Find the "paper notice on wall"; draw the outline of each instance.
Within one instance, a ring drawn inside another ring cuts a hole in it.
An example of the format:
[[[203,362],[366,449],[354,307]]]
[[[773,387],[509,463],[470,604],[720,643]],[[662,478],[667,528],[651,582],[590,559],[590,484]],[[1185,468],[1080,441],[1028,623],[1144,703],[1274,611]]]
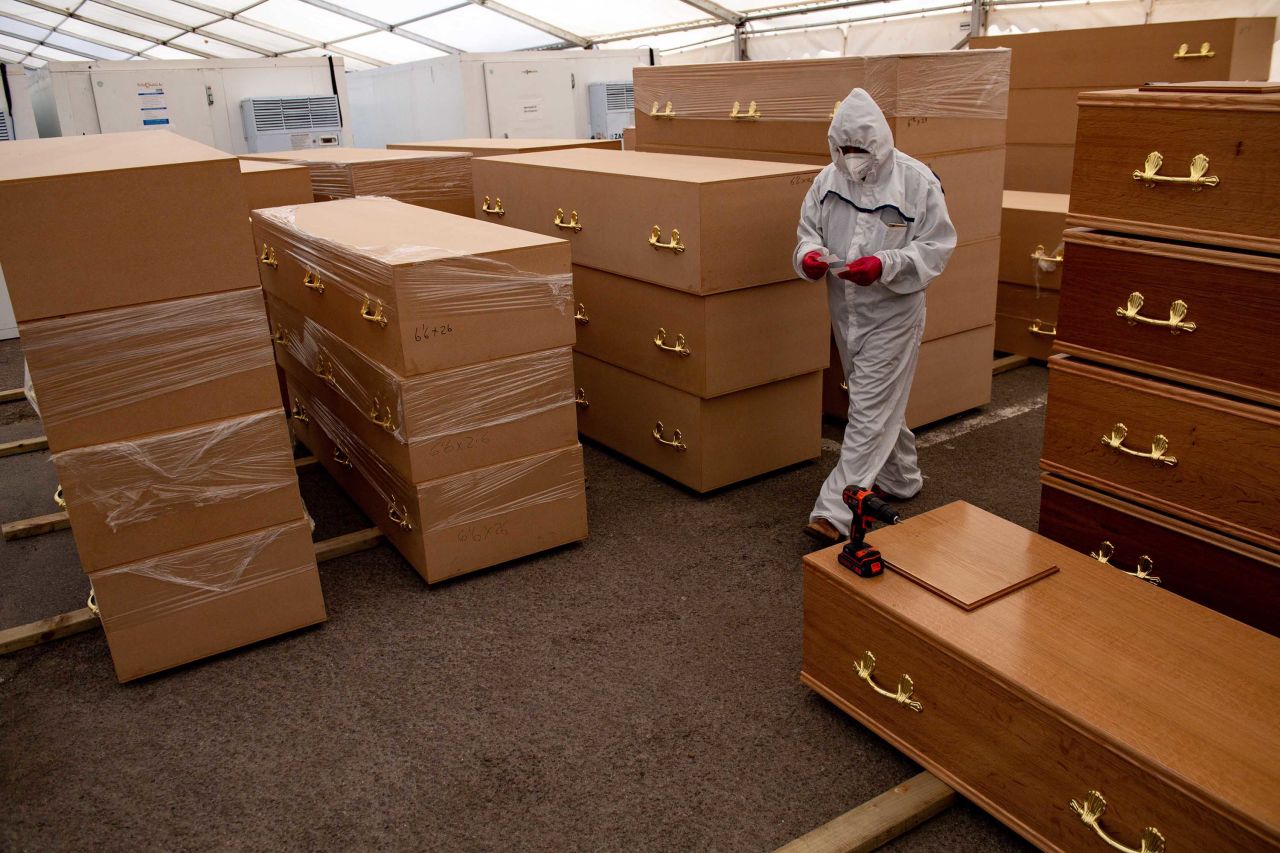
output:
[[[138,103],[143,127],[164,127],[170,124],[165,92],[162,84],[154,83],[138,83],[137,88]]]

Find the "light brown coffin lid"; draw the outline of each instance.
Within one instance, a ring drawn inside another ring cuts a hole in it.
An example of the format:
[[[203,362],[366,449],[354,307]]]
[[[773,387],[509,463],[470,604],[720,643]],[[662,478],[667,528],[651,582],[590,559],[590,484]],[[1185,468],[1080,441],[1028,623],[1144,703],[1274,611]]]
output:
[[[1080,92],[1077,103],[1079,107],[1136,107],[1203,110],[1226,110],[1248,112],[1280,112],[1280,85],[1275,89],[1262,89],[1236,88],[1228,83],[1221,89],[1192,88],[1184,90],[1166,86]],[[1274,86],[1277,84],[1251,84],[1255,86]]]
[[[1003,193],[1002,209],[1025,210],[1048,213],[1066,215],[1069,207],[1069,194],[1022,191],[1005,189]]]
[[[276,162],[288,164],[319,163],[358,163],[388,161],[435,159],[469,156],[463,152],[433,151],[414,151],[360,148],[331,147],[280,152],[240,155],[242,159]]]
[[[755,178],[794,175],[810,175],[816,171],[816,166],[671,154],[663,154],[583,148],[574,148],[552,151],[501,156],[487,159],[497,162],[506,162],[585,172],[700,184],[711,184]]]
[[[474,148],[487,149],[507,149],[514,151],[526,152],[541,148],[556,149],[576,146],[609,148],[617,145],[618,140],[598,140],[567,138],[459,138],[456,139],[394,143],[387,147],[391,150],[418,150],[467,151]]]
[[[1280,93],[1280,83],[1272,82],[1240,81],[1201,81],[1199,82],[1171,83],[1159,82],[1145,84],[1138,89],[1143,92],[1192,92],[1246,94],[1269,94]]]
[[[470,256],[560,244],[566,241],[487,222],[433,210],[390,199],[367,197],[299,205],[293,208],[293,229],[306,236],[332,241],[393,266],[419,263],[446,258]]]
[[[241,173],[276,172],[293,170],[299,172],[306,172],[306,167],[300,164],[281,162],[272,162],[241,159],[239,163]]]
[[[954,502],[917,518],[910,527],[881,534],[893,540],[892,559],[885,557],[887,567],[911,579],[967,611],[973,610],[1058,571],[1057,566],[1035,547],[1035,535],[964,502]],[[960,538],[954,534],[960,528],[971,534]]]
[[[15,141],[0,148],[0,182],[44,178],[75,174],[116,171],[219,161],[233,159],[231,155],[167,131],[142,131]]]
[[[969,613],[892,571],[874,579],[859,578],[838,565],[839,545],[804,557],[807,564],[843,581],[845,588],[896,624],[902,624],[928,644],[973,662],[1024,698],[1050,710],[1080,732],[1097,734],[1139,768],[1160,773],[1185,789],[1198,790],[1267,838],[1280,829],[1280,767],[1274,760],[1280,737],[1280,717],[1273,708],[1280,691],[1280,640],[1100,564],[1096,560],[1042,537],[1035,537],[1035,549],[1060,567],[1054,575]],[[870,534],[869,541],[891,559],[901,536],[909,534],[917,517]],[[975,530],[957,527],[951,531],[953,541],[975,536]],[[1027,534],[1008,521],[1011,536]]]

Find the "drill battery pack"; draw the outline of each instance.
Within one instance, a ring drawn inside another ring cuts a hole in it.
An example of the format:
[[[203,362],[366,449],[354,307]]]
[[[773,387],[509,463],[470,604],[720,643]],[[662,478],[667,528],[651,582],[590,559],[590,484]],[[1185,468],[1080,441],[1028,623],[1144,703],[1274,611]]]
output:
[[[867,546],[857,547],[851,542],[846,544],[838,556],[838,563],[858,576],[866,578],[880,576],[883,572],[883,566],[881,554],[877,549]]]

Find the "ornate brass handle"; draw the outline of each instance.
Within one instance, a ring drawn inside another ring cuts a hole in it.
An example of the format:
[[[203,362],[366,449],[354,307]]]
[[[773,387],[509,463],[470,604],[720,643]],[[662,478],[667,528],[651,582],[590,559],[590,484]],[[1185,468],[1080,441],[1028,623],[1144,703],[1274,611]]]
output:
[[[310,419],[305,407],[297,397],[295,397],[290,413],[292,418],[304,424],[310,423]]]
[[[1110,560],[1114,553],[1114,545],[1109,541],[1103,541],[1096,552],[1090,552],[1090,556],[1104,564],[1118,569],[1124,573],[1140,579],[1157,586],[1162,584],[1161,578],[1152,574],[1154,567],[1153,560],[1147,555],[1142,555],[1138,558],[1136,570],[1132,572],[1111,564]]]
[[[1102,827],[1100,821],[1106,810],[1107,804],[1102,794],[1095,790],[1090,790],[1082,803],[1072,799],[1069,804],[1071,810],[1079,816],[1082,823],[1091,828],[1103,842],[1115,849],[1127,853],[1162,853],[1165,849],[1165,839],[1156,827],[1147,827],[1143,830],[1139,848],[1131,848],[1110,837]]]
[[[660,225],[654,225],[648,240],[649,244],[656,249],[669,249],[678,254],[686,251],[686,246],[681,242],[679,229],[672,229],[670,242],[661,242],[662,231]]]
[[[1062,249],[1058,249],[1051,255],[1046,253],[1046,249],[1042,244],[1038,244],[1033,252],[1031,253],[1030,258],[1040,264],[1042,269],[1047,271],[1051,271],[1059,264],[1063,262],[1064,258]]]
[[[364,320],[375,323],[384,329],[388,324],[388,318],[384,310],[384,306],[380,300],[376,300],[366,297],[361,308],[360,315]]]
[[[398,504],[395,497],[392,497],[389,503],[388,510],[388,515],[390,519],[402,529],[408,531],[413,530],[412,520],[409,516],[407,507],[401,508]]]
[[[67,509],[67,503],[65,499],[63,487],[59,484],[56,489],[53,495],[53,501],[56,507],[64,511]]]
[[[731,119],[759,119],[761,115],[757,108],[756,101],[751,101],[748,108],[745,112],[741,111],[740,102],[736,100],[733,104],[730,114]]]
[[[375,395],[373,401],[371,408],[367,414],[370,419],[377,425],[389,432],[395,432],[396,428],[393,420],[392,411],[390,405],[383,406],[380,402],[379,397]]]
[[[591,405],[587,398],[586,393],[584,388],[579,387],[576,391],[575,396],[575,403],[580,408],[589,408]]]
[[[566,221],[564,212],[562,208],[557,208],[556,213],[553,219],[553,225],[564,230],[571,230],[575,232],[580,232],[583,227],[580,221],[578,211],[572,210],[569,217]]]
[[[907,673],[900,676],[896,689],[892,691],[886,690],[875,683],[873,675],[876,664],[876,660],[872,652],[867,649],[859,662],[853,666],[859,678],[864,681],[878,694],[891,699],[912,711],[919,713],[923,711],[922,703],[912,698],[914,689],[913,681]]]
[[[1128,428],[1122,423],[1115,423],[1110,434],[1102,436],[1101,440],[1104,445],[1129,455],[1149,459],[1155,462],[1175,467],[1177,463],[1176,457],[1165,455],[1169,444],[1168,439],[1162,434],[1158,434],[1153,437],[1150,452],[1135,451],[1124,446],[1123,443],[1128,433]]]
[[[493,206],[490,206],[490,196],[484,196],[482,204],[482,212],[489,215],[495,215],[500,217],[506,215],[500,198],[494,199]]]
[[[663,424],[659,419],[653,429],[652,434],[655,440],[660,444],[673,448],[679,452],[687,451],[687,446],[684,442],[681,430],[677,429],[673,431],[671,440],[664,438],[665,429]]]
[[[1194,156],[1190,164],[1188,177],[1171,177],[1158,174],[1163,162],[1163,157],[1160,152],[1154,151],[1148,154],[1143,169],[1132,172],[1133,179],[1143,182],[1148,188],[1160,183],[1169,183],[1190,185],[1193,191],[1199,191],[1206,186],[1212,187],[1219,185],[1219,178],[1214,175],[1205,175],[1209,168],[1209,159],[1202,153]]]
[[[1209,42],[1204,42],[1201,46],[1200,51],[1196,53],[1188,53],[1189,45],[1183,42],[1178,48],[1173,55],[1174,59],[1210,58],[1215,56],[1215,52],[1212,50]]]
[[[323,294],[326,288],[326,286],[317,273],[308,270],[304,273],[303,282],[303,286],[318,293]]]
[[[1144,303],[1144,296],[1139,292],[1134,292],[1129,295],[1126,306],[1116,308],[1116,315],[1125,319],[1132,325],[1138,323],[1157,326],[1169,327],[1171,334],[1177,334],[1183,331],[1194,332],[1197,327],[1194,322],[1184,321],[1189,309],[1188,304],[1182,300],[1176,300],[1170,304],[1168,320],[1158,320],[1140,316],[1139,312]]]
[[[1056,323],[1050,323],[1042,321],[1037,317],[1027,328],[1027,331],[1032,334],[1047,337],[1056,337]]]
[[[282,325],[277,323],[276,328],[272,336],[273,343],[283,345],[287,345],[289,341],[287,329]]]
[[[583,303],[578,303],[574,316],[576,324],[581,325],[585,325],[589,323],[590,319]]]
[[[681,333],[677,333],[676,339],[674,344],[668,344],[666,340],[668,332],[664,328],[660,328],[653,339],[655,346],[662,351],[675,353],[682,357],[687,357],[691,355],[691,351],[686,344],[685,336]]]
[[[318,353],[316,357],[316,365],[314,371],[318,377],[323,379],[329,384],[335,387],[337,386],[333,371],[333,362],[326,359],[323,353]]]
[[[259,258],[259,262],[274,269],[278,268],[278,262],[274,247],[270,247],[264,241]]]
[[[649,114],[651,117],[660,118],[673,118],[675,115],[672,102],[668,100],[663,111],[659,111],[659,102],[655,101]]]
[[[335,445],[333,452],[333,459],[336,463],[349,469],[353,467],[348,454],[340,447]]]

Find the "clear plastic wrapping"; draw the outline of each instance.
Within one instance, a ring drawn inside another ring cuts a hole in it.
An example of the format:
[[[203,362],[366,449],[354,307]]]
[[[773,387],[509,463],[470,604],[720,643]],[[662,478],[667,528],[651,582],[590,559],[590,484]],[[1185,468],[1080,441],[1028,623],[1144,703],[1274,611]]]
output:
[[[322,212],[307,210],[305,216],[339,215],[352,221],[382,221],[395,233],[371,233],[362,242],[342,242],[322,236],[299,223],[300,207],[290,206],[254,211],[261,235],[278,256],[291,258],[326,287],[335,287],[366,304],[366,310],[387,324],[396,324],[404,315],[425,322],[422,334],[439,334],[430,323],[443,318],[502,312],[550,309],[566,317],[572,316],[572,275],[565,256],[564,271],[540,272],[522,269],[502,260],[477,254],[474,246],[451,246],[429,241],[435,223],[421,219],[423,213],[410,206],[397,206],[392,198],[359,198],[333,203],[344,207]]]
[[[191,428],[60,452],[52,455],[68,500],[77,508],[97,514],[112,531],[162,517],[177,511],[241,500],[296,485],[296,476],[281,411],[273,410]]]
[[[261,289],[255,288],[65,316],[29,323],[23,329],[23,346],[39,396],[42,417],[47,425],[56,425],[208,382],[273,366]]]
[[[636,110],[673,118],[721,119],[731,121],[829,120],[836,105],[854,88],[865,88],[889,118],[1005,118],[1007,111],[1010,51],[999,49],[849,58],[721,63],[636,68],[634,74]]]
[[[384,196],[421,206],[457,200],[470,202],[472,198],[472,172],[469,153],[401,152],[381,150],[343,149],[340,153],[353,159],[342,161],[310,158],[302,152],[288,162],[307,167],[311,175],[312,189],[315,196],[341,199],[362,196]]]

